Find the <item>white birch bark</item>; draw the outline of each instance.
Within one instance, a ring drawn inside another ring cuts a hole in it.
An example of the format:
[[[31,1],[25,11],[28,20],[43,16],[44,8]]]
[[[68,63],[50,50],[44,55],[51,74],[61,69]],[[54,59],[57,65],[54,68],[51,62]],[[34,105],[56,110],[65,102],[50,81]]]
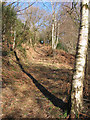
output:
[[[16,31],[14,31],[14,37],[13,46],[13,50],[15,48],[15,44],[16,36]]]
[[[55,42],[54,37],[54,21],[52,19],[52,51],[54,48],[54,40]]]
[[[57,37],[57,25],[56,16],[54,8],[54,5],[52,1],[51,0],[52,10],[52,50],[56,49],[58,43],[57,40],[58,40]]]
[[[86,57],[88,44],[88,32],[89,20],[88,18],[89,14],[89,10],[88,6],[89,0],[82,0],[82,4],[81,15],[82,16],[81,19],[82,17],[81,22],[81,27],[79,36],[78,47],[76,57],[75,69],[73,77],[72,85],[71,98],[71,105],[72,103],[71,110],[71,118],[76,117],[79,113],[80,112],[83,110],[83,82],[84,78],[85,70]]]
[[[55,28],[54,33],[54,49],[56,49],[57,45],[57,23],[56,16],[55,14],[54,21],[54,27],[55,25],[54,30]]]
[[[51,0],[52,12],[52,50],[54,50],[54,43],[55,39],[54,35],[55,27],[54,21],[55,13],[53,12],[55,12],[53,8],[53,4]]]

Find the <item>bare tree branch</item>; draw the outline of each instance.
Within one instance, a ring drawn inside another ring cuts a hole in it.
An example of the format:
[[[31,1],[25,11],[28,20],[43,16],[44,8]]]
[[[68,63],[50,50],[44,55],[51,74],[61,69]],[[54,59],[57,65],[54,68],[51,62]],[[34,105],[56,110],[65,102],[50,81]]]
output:
[[[51,11],[46,4],[44,4],[43,0],[42,3],[45,7],[47,7],[50,12],[51,12]]]
[[[19,1],[18,4],[15,5],[14,8],[18,6],[20,3]]]
[[[69,12],[69,14],[72,14],[74,10],[75,7],[76,9],[76,4],[77,6],[78,2],[74,5],[75,6],[71,8],[67,5],[65,5],[61,4],[64,6],[70,9],[70,10],[66,12]]]
[[[21,10],[15,11],[18,12],[25,10],[30,7],[37,2],[33,2],[32,4],[25,8]]]
[[[13,3],[9,4],[10,7],[12,5],[17,2],[11,2]]]

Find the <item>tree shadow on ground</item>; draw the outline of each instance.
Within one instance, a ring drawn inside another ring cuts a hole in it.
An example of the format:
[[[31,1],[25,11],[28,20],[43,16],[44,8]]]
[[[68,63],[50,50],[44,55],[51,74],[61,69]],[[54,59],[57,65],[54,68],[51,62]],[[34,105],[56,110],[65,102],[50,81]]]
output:
[[[68,114],[70,110],[70,99],[67,103],[63,102],[64,101],[60,99],[55,96],[51,93],[43,86],[29,73],[25,71],[22,65],[23,64],[21,64],[16,52],[14,50],[14,53],[18,62],[19,65],[22,71],[31,78],[36,87],[41,91],[46,98],[48,98],[48,100],[50,100],[54,106],[58,107],[63,110],[63,112],[67,110]]]

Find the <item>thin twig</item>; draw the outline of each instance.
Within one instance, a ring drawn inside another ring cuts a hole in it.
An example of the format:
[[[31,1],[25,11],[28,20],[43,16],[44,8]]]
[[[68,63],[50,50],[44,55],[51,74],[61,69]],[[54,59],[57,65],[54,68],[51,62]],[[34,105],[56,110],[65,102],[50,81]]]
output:
[[[25,10],[30,7],[37,2],[34,2],[27,7],[21,10],[15,11],[18,12]]]

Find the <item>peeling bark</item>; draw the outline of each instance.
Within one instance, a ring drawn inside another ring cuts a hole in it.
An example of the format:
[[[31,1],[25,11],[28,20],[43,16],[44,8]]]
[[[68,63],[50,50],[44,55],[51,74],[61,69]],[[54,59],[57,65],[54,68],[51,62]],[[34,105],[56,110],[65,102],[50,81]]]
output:
[[[79,112],[82,112],[83,108],[83,84],[85,72],[85,69],[86,57],[88,45],[88,33],[89,21],[88,17],[89,15],[89,7],[88,9],[89,0],[82,0],[81,7],[81,23],[79,36],[78,41],[78,45],[76,53],[75,69],[72,82],[71,100],[71,105],[72,103],[71,110],[71,118],[76,118],[79,114]]]

